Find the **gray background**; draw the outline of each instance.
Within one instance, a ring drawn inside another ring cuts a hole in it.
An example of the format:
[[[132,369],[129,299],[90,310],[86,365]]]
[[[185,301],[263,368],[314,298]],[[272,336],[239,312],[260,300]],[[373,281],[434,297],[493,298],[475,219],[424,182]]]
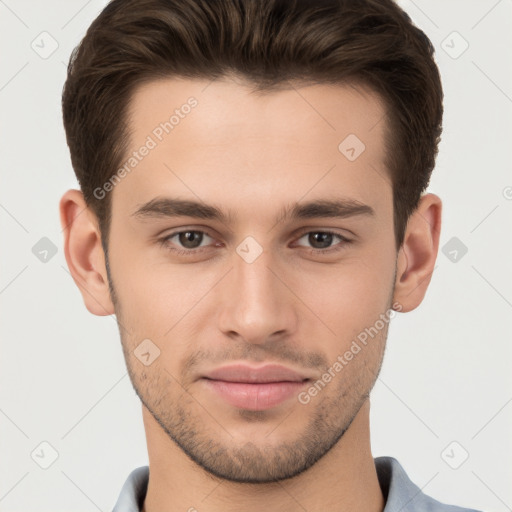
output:
[[[441,501],[497,512],[512,510],[512,390],[511,381],[512,245],[510,241],[512,210],[511,146],[512,142],[512,0],[403,0],[401,4],[433,41],[445,88],[444,135],[430,189],[444,200],[441,249],[426,299],[417,311],[398,315],[392,322],[383,369],[372,396],[372,444],[374,455],[392,455],[400,461],[416,484]],[[1,65],[0,70],[0,162],[1,166],[0,213],[1,232],[0,315],[1,340],[0,383],[0,511],[109,511],[112,507],[130,470],[148,462],[139,402],[127,375],[114,317],[94,317],[88,313],[65,265],[57,204],[64,190],[77,187],[70,163],[61,120],[60,98],[69,54],[106,2],[98,0],[56,1],[0,0]]]

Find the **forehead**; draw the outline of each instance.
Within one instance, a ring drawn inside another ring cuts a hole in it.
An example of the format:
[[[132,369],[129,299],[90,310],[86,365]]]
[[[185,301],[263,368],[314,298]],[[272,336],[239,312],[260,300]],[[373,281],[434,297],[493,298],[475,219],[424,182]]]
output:
[[[235,189],[241,202],[245,199],[261,200],[291,202],[311,192],[332,192],[338,188],[342,194],[368,204],[376,188],[390,187],[383,164],[384,156],[385,107],[379,96],[366,87],[355,84],[334,85],[318,84],[298,87],[291,84],[288,88],[263,92],[252,92],[250,87],[228,78],[214,81],[171,78],[156,80],[139,86],[134,92],[128,107],[128,124],[130,132],[130,147],[125,164],[133,153],[146,146],[143,157],[133,158],[127,176],[114,190],[114,199],[123,188],[133,201],[143,202],[164,193],[204,199],[215,198],[215,203],[237,200],[233,195]]]
[[[242,136],[263,137],[278,133],[299,139],[309,138],[313,143],[328,136],[342,137],[344,131],[351,131],[369,139],[368,133],[382,121],[385,114],[385,108],[380,96],[363,84],[353,83],[335,85],[321,84],[298,86],[291,82],[277,90],[257,91],[239,81],[226,77],[217,81],[195,80],[177,78],[156,80],[137,87],[133,93],[127,110],[134,139],[155,130],[154,122],[164,123],[176,114],[171,123],[175,127],[188,117],[187,125],[196,137],[218,142],[227,136],[232,139],[234,135]],[[186,127],[173,131],[173,137],[184,143],[187,138]],[[311,129],[304,132],[306,122]]]

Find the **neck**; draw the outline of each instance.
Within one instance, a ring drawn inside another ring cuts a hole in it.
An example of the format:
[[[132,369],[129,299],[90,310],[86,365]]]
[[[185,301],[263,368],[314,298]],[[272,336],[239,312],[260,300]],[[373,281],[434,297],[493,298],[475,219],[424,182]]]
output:
[[[369,420],[369,400],[363,404],[349,428],[335,446],[312,467],[293,478],[266,484],[237,483],[224,480],[211,475],[195,464],[167,435],[146,408],[142,406],[148,449],[150,476],[143,512],[181,512],[185,511],[218,512],[259,512],[263,509],[267,512],[294,512],[301,509],[310,512],[338,511],[365,512],[382,512],[385,504],[378,480],[370,445]]]

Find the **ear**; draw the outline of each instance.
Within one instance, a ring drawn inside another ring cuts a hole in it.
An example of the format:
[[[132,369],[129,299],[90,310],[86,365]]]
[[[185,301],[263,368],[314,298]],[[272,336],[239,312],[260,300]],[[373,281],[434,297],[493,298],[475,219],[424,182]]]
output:
[[[397,271],[393,301],[401,304],[401,309],[396,309],[402,312],[412,311],[422,302],[431,279],[437,255],[440,237],[442,204],[441,199],[433,193],[423,195],[420,199],[418,206],[409,219],[404,237],[403,243],[399,251],[397,261]]]
[[[64,234],[64,253],[71,274],[82,295],[86,308],[93,314],[100,316],[110,315],[114,313],[114,307],[110,295],[105,262],[105,257],[101,241],[101,236],[96,216],[87,205],[82,194],[79,190],[68,190],[62,197],[59,205],[61,226]]]

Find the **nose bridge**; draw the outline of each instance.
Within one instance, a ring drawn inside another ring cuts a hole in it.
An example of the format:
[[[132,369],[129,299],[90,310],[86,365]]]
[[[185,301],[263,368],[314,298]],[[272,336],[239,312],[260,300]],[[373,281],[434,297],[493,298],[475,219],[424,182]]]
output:
[[[242,298],[248,299],[250,304],[254,301],[260,302],[259,299],[263,296],[267,297],[267,304],[271,301],[276,292],[276,279],[274,275],[270,270],[272,259],[268,252],[264,252],[253,261],[247,261],[240,257],[234,258],[234,268],[233,277],[235,281],[235,287],[237,283],[242,293]]]
[[[278,333],[282,334],[292,332],[295,328],[296,317],[290,295],[283,283],[275,276],[277,266],[270,253],[262,250],[253,260],[255,248],[250,246],[250,240],[248,247],[241,243],[233,257],[233,269],[230,274],[223,299],[223,309],[221,313],[221,323],[220,328],[226,333],[236,333],[248,342],[255,343],[263,343],[272,335]],[[252,252],[252,257],[246,257]]]

